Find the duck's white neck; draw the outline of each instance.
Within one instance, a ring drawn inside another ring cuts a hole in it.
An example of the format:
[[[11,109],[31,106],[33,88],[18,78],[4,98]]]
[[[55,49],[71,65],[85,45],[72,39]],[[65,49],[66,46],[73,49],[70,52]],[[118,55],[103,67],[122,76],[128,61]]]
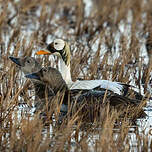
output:
[[[61,57],[60,59],[59,57],[58,66],[59,70],[63,78],[67,84],[73,83],[72,82],[70,68],[70,64],[67,66]]]

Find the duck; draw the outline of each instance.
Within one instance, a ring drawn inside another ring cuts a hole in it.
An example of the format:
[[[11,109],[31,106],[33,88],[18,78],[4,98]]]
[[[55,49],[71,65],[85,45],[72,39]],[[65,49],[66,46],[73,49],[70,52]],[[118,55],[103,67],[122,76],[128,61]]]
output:
[[[71,90],[75,89],[90,90],[99,88],[102,89],[109,90],[120,95],[125,95],[128,90],[129,87],[131,87],[130,85],[119,82],[115,82],[107,80],[77,80],[74,82],[72,81],[71,74],[70,70],[71,70],[70,64],[70,60],[71,56],[70,48],[69,44],[65,41],[61,39],[55,39],[54,41],[48,44],[46,49],[42,50],[36,52],[37,55],[49,55],[53,54],[58,56],[59,58],[58,66],[59,70],[61,73],[63,78],[67,84],[69,89]]]
[[[112,107],[116,108],[119,110],[125,109],[128,106],[133,107],[137,107],[139,102],[138,103],[135,99],[131,99],[118,94],[114,93],[110,91],[108,92],[105,90],[89,90],[83,93],[78,95],[76,99],[74,95],[73,97],[73,90],[71,90],[69,89],[67,84],[63,78],[60,72],[56,69],[52,67],[46,67],[48,68],[43,67],[40,71],[33,73],[25,75],[26,78],[37,80],[39,83],[43,83],[48,86],[54,91],[55,95],[62,94],[63,96],[62,104],[65,105],[61,107],[61,111],[68,113],[68,111],[69,103],[73,105],[76,105],[77,109],[81,109],[80,112],[83,118],[88,120],[88,119],[92,121],[93,120],[95,115],[94,112],[96,111],[98,114],[99,116],[100,112],[99,107],[102,106],[109,104],[111,108]],[[142,117],[145,116],[145,113],[141,109],[142,113]],[[82,109],[79,107],[83,106]],[[72,105],[72,109],[73,111],[73,107]],[[70,98],[70,103],[69,101]],[[82,114],[85,113],[84,115]],[[85,118],[84,116],[85,114]]]
[[[50,100],[52,100],[55,94],[56,93],[57,93],[56,89],[53,87],[54,88],[53,90],[45,84],[43,82],[37,81],[33,79],[30,79],[32,83],[34,86],[35,98],[34,107],[36,108],[34,112],[35,113],[41,111],[46,103],[45,96],[45,91],[47,91],[48,96]],[[24,75],[29,74],[31,73],[40,71],[42,67],[38,61],[33,57],[28,57],[30,56],[24,57],[16,57],[10,56],[9,58],[12,62],[16,64],[24,74]],[[80,90],[73,90],[72,93],[74,95],[78,94]],[[63,110],[61,111],[65,111],[64,109],[68,110],[67,109],[67,108],[64,104],[60,107],[64,107],[62,108]],[[87,90],[81,90],[81,93],[83,93]],[[57,73],[53,75],[59,75],[59,76],[62,74],[57,74],[58,72]],[[64,80],[62,82],[64,85]],[[63,79],[61,78],[60,78],[61,80]]]
[[[31,73],[40,71],[41,67],[42,68],[39,62],[33,57],[25,56],[27,57],[16,57],[10,56],[9,58],[12,62],[16,64],[24,74],[24,75],[29,74]],[[33,79],[31,79],[31,81],[34,86],[35,97],[34,106],[36,108],[34,112],[39,111],[43,108],[43,104],[45,100],[45,92],[46,90],[49,97],[50,98],[51,98],[55,95],[54,92],[43,83],[39,83]]]

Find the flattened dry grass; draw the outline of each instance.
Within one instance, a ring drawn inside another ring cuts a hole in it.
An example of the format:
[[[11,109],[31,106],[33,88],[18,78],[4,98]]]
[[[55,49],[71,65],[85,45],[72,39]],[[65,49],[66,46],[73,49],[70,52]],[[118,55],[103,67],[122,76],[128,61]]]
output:
[[[72,79],[75,80],[78,78],[83,79],[109,79],[135,85],[141,90],[144,86],[144,93],[149,96],[148,86],[151,81],[151,50],[148,51],[149,61],[147,65],[143,62],[144,58],[140,52],[147,42],[151,47],[151,37],[146,35],[151,33],[151,1],[126,0],[128,1],[114,0],[113,1],[107,0],[93,1],[90,16],[85,16],[85,5],[82,0],[63,1],[53,0],[31,0],[26,0],[14,1],[6,0],[0,2],[0,78],[0,151],[29,151],[35,152],[51,150],[52,151],[129,151],[134,150],[141,151],[146,150],[151,148],[151,141],[146,133],[140,133],[137,126],[133,126],[133,122],[128,118],[127,114],[120,119],[121,112],[114,110],[109,111],[108,106],[106,110],[101,112],[101,119],[97,120],[95,118],[94,123],[83,123],[77,114],[71,117],[60,125],[56,125],[54,121],[48,119],[48,126],[45,126],[37,114],[33,115],[29,111],[33,102],[32,84],[29,82],[24,83],[23,76],[17,67],[9,61],[8,56],[30,56],[34,54],[36,50],[45,47],[47,43],[55,38],[62,38],[66,40],[70,43],[72,56],[71,67]],[[51,65],[55,66],[50,57],[46,56],[40,57],[34,56],[46,65]],[[133,109],[130,115],[134,118],[139,113],[138,109]],[[56,110],[56,106],[52,106],[50,114]],[[59,113],[57,111],[54,119],[57,119]],[[134,135],[136,142],[135,146],[132,137]]]

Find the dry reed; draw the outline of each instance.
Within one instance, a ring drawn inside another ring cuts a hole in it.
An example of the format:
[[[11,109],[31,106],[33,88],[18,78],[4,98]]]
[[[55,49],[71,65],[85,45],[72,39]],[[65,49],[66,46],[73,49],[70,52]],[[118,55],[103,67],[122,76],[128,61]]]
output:
[[[151,50],[148,50],[149,64],[144,64],[141,54],[142,45],[146,45],[142,41],[149,43],[151,38],[147,40],[146,34],[151,32],[151,11],[152,1],[129,0],[125,1],[117,0],[106,0],[92,1],[92,9],[88,17],[85,10],[86,5],[83,0],[62,1],[54,0],[32,0],[21,0],[17,1],[13,0],[0,1],[0,84],[0,151],[26,151],[28,152],[51,151],[129,151],[133,150],[140,151],[147,151],[152,149],[152,145],[150,135],[145,132],[139,132],[137,125],[133,126],[133,122],[129,119],[127,114],[120,118],[121,112],[114,109],[111,110],[107,107],[101,110],[101,116],[99,120],[94,119],[94,123],[83,123],[79,117],[78,113],[70,117],[60,125],[56,125],[54,120],[48,120],[46,127],[37,114],[32,115],[28,107],[19,108],[24,104],[31,108],[33,101],[33,96],[30,82],[24,84],[25,80],[17,67],[9,61],[8,56],[33,56],[36,50],[46,46],[47,43],[55,38],[62,38],[66,40],[70,43],[72,56],[71,70],[73,80],[79,79],[109,79],[135,85],[141,90],[144,85],[144,93],[150,96],[148,86],[152,87],[150,83],[151,81],[151,59]],[[52,104],[51,109],[48,113],[48,117],[55,112],[55,119],[58,119],[59,112],[57,110],[57,105]],[[134,109],[129,114],[131,118],[135,118],[140,112],[142,106]],[[48,56],[39,57],[34,56],[45,62],[46,65],[53,65]],[[135,140],[131,139],[135,136]]]

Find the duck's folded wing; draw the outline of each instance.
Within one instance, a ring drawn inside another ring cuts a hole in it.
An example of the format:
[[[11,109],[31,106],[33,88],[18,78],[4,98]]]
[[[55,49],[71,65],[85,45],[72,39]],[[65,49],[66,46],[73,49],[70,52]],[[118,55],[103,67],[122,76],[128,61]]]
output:
[[[86,80],[80,81],[78,80],[70,84],[68,84],[68,86],[70,90],[77,89],[87,90],[94,89],[98,87],[112,91],[115,93],[120,94],[122,94],[124,89],[124,85],[118,82],[114,82],[106,80]]]

